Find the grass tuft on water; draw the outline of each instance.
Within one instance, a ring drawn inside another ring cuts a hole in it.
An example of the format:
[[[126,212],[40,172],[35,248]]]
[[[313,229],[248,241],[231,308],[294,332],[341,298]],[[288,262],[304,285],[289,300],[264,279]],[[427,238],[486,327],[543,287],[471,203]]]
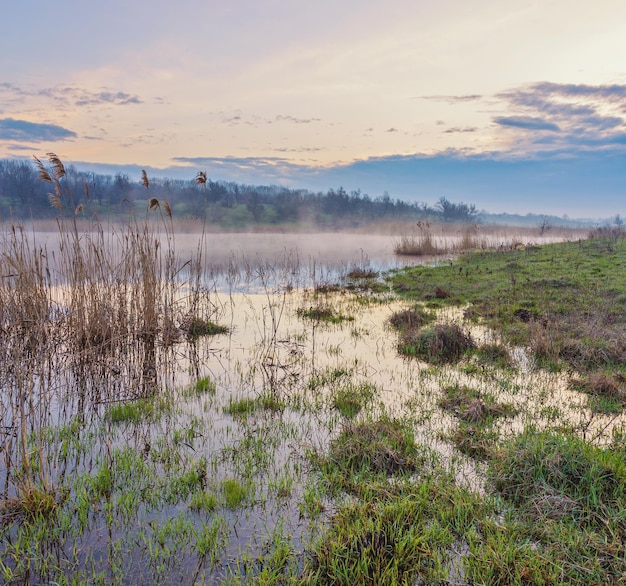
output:
[[[347,492],[359,493],[367,489],[368,483],[392,476],[404,476],[413,474],[421,470],[426,461],[424,450],[415,443],[412,428],[407,421],[384,417],[377,420],[357,423],[349,422],[344,423],[338,436],[331,441],[326,455],[312,454],[314,463],[320,468],[331,490],[343,490]]]
[[[456,363],[471,350],[475,349],[476,345],[470,334],[465,331],[459,326],[455,324],[437,324],[437,325],[419,330],[413,329],[404,331],[401,335],[398,347],[399,352],[405,356],[414,357],[433,364]]]

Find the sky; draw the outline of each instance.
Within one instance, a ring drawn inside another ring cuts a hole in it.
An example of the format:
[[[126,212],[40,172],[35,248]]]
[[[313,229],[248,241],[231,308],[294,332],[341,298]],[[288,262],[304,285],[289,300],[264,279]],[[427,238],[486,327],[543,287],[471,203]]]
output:
[[[142,168],[150,175],[192,179],[202,169],[213,179],[252,184],[277,184],[322,191],[337,187],[433,204],[442,196],[493,212],[566,214],[572,217],[626,216],[626,2],[622,0],[396,0],[204,0],[111,0],[6,1],[0,3],[0,158],[30,158],[52,152],[81,169],[138,176]]]

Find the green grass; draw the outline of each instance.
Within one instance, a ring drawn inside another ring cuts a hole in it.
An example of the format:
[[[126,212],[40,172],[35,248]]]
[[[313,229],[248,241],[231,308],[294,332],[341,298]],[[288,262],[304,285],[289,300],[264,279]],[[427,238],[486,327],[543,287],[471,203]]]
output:
[[[250,485],[242,483],[235,479],[229,478],[230,479],[225,479],[221,482],[221,486],[226,506],[231,509],[236,509],[247,501],[252,497],[253,493],[252,487]]]
[[[443,389],[443,398],[438,401],[438,405],[443,409],[450,411],[462,422],[483,425],[487,425],[493,422],[496,418],[504,416],[509,417],[515,415],[517,411],[511,404],[497,403],[491,394],[479,391],[469,386],[465,385],[454,384]]]
[[[416,305],[410,308],[395,312],[389,319],[389,323],[392,327],[401,332],[418,329],[427,324],[433,321],[435,317],[433,313],[425,309],[420,305]]]
[[[377,420],[358,423],[347,422],[342,425],[339,435],[330,442],[327,454],[312,454],[313,461],[321,470],[330,489],[358,493],[365,489],[370,481],[397,475],[403,476],[414,473],[422,468],[427,462],[422,448],[415,443],[413,433],[409,422],[398,419],[384,417]]]
[[[325,386],[333,386],[350,377],[351,371],[346,368],[329,368],[324,370],[314,373],[309,380],[307,386],[311,390],[316,390]]]
[[[195,511],[212,512],[218,507],[218,500],[215,494],[205,491],[199,491],[193,493],[190,500],[189,508]]]
[[[626,406],[626,378],[622,373],[612,374],[606,374],[602,372],[594,372],[571,378],[570,387],[576,390],[586,393],[589,397],[588,405],[592,411],[599,413],[609,414],[622,412]]]
[[[333,518],[331,527],[314,545],[307,558],[302,578],[304,584],[335,585],[370,584],[444,584],[447,578],[462,575],[462,561],[453,551],[459,547],[459,537],[471,531],[477,519],[485,518],[485,505],[470,493],[456,488],[451,478],[440,471],[431,471],[430,475],[420,481],[402,481],[378,493],[377,498],[344,504]]]
[[[334,392],[332,398],[332,406],[344,417],[350,419],[355,417],[372,399],[375,395],[377,389],[373,384],[365,382],[358,384],[350,384],[338,387]]]
[[[482,322],[500,332],[509,343],[526,346],[531,349],[538,364],[551,369],[558,369],[566,365],[577,370],[590,371],[601,368],[624,371],[623,340],[626,333],[626,283],[616,268],[626,264],[626,240],[591,239],[593,240],[528,247],[523,250],[472,253],[461,256],[458,261],[435,267],[420,266],[396,272],[390,278],[394,291],[408,299],[425,302],[436,300],[438,306],[468,306],[465,316]],[[448,293],[447,297],[437,296],[435,291],[443,286]]]
[[[207,393],[214,394],[216,391],[216,386],[214,381],[212,381],[209,376],[198,379],[192,387],[192,391],[197,395],[201,395]]]
[[[155,396],[147,399],[138,399],[130,401],[115,403],[108,407],[105,416],[111,423],[118,424],[124,423],[131,424],[138,424],[144,421],[153,421],[159,418],[161,414],[172,411],[172,403],[165,396]]]
[[[316,322],[320,322],[332,324],[340,324],[346,321],[354,321],[354,316],[341,314],[337,312],[331,307],[327,305],[319,305],[310,307],[307,309],[300,308],[297,312],[301,318]]]
[[[278,397],[271,393],[265,393],[255,398],[248,398],[234,399],[230,398],[228,405],[223,408],[224,412],[236,418],[243,420],[259,411],[279,412],[285,409],[285,403]]]
[[[397,314],[375,335],[390,335],[424,348],[429,367],[393,358],[401,367],[385,385],[385,401],[397,388],[400,401],[384,407],[368,365],[342,359],[340,340],[324,346],[328,361],[302,368],[289,390],[241,397],[257,383],[257,362],[236,364],[238,380],[219,376],[220,390],[208,376],[193,382],[179,394],[203,399],[200,411],[196,400],[174,403],[166,392],[141,400],[106,404],[87,418],[84,413],[41,431],[27,430],[25,467],[16,467],[16,480],[33,479],[30,492],[15,493],[22,501],[5,500],[0,516],[0,582],[77,584],[176,583],[273,584],[620,584],[626,575],[626,446],[622,419],[625,367],[616,360],[625,294],[619,270],[622,245],[620,239],[495,253],[431,269],[407,269],[407,275],[432,271],[432,278],[392,277],[398,291],[411,298],[408,311]],[[439,351],[429,345],[437,336],[435,313],[424,306],[464,305],[466,318],[490,325],[503,335],[500,343],[456,345],[468,335],[465,328],[440,335]],[[533,352],[536,363],[552,369],[567,367],[570,389],[564,401],[553,395],[555,376],[537,371],[523,377],[513,370],[511,345],[522,344]],[[531,421],[543,428],[519,431]],[[349,335],[350,325],[331,333]],[[586,393],[587,402],[571,391]],[[455,349],[444,358],[441,349]],[[525,401],[538,399],[531,409]]]
[[[211,321],[197,317],[191,319],[184,323],[181,327],[189,338],[194,339],[203,336],[211,336],[228,333],[229,329],[225,326],[217,324]]]

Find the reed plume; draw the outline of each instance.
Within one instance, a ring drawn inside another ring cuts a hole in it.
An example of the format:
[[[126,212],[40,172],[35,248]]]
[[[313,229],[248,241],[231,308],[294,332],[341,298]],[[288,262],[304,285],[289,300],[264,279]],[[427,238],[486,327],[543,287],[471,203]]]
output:
[[[199,171],[196,176],[195,180],[197,184],[206,187],[207,178],[207,174],[203,171]]]
[[[170,218],[172,218],[172,211],[169,203],[167,200],[163,200],[163,207],[167,216]]]
[[[51,165],[53,169],[53,175],[54,179],[58,180],[66,176],[66,171],[64,165],[58,156],[54,153],[50,152],[51,153],[47,153],[48,158]]]
[[[34,157],[38,171],[38,177],[41,181],[45,182],[52,183],[52,178],[49,173],[45,166],[42,162],[38,157],[34,156]]]
[[[59,210],[59,211],[63,211],[63,205],[60,198],[56,195],[52,193],[48,193],[48,198],[51,206]]]

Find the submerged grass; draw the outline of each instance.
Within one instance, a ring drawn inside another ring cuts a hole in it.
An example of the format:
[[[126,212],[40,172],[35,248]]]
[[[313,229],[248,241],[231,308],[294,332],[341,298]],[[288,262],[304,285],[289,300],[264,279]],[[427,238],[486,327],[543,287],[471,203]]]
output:
[[[319,304],[318,305],[310,307],[306,309],[302,308],[298,308],[298,315],[304,319],[310,320],[316,322],[321,322],[333,324],[340,324],[346,321],[354,321],[354,316],[338,313],[331,305]]]
[[[350,419],[354,418],[374,397],[377,390],[375,386],[368,382],[357,384],[351,384],[337,388],[333,394],[332,401],[332,406],[344,417]]]

